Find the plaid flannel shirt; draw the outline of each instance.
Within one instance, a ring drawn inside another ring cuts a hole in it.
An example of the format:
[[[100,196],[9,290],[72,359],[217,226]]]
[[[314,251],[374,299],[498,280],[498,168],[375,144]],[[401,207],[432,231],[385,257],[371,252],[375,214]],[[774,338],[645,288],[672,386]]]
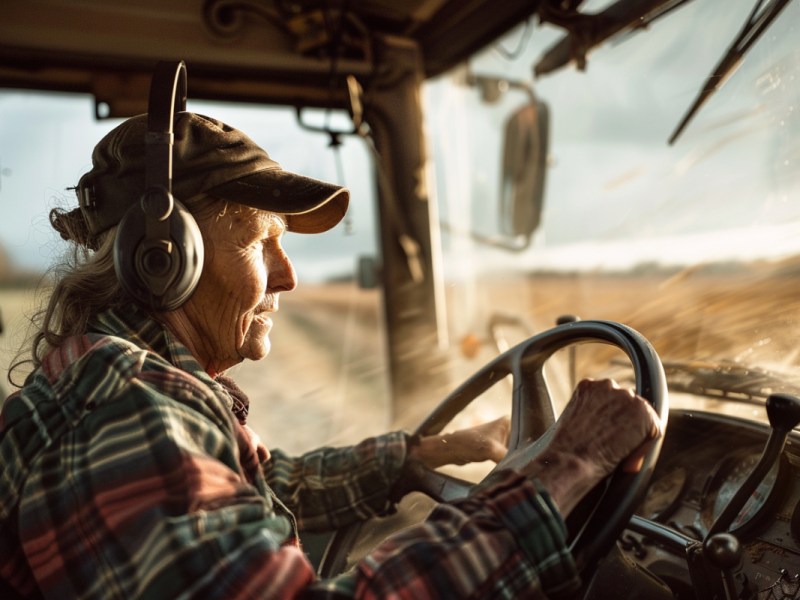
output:
[[[246,598],[527,598],[574,588],[578,577],[565,544],[565,526],[545,493],[513,472],[491,487],[465,500],[438,506],[426,521],[384,542],[349,572],[327,582],[318,579],[297,541],[297,528],[331,529],[390,510],[389,490],[400,474],[406,456],[405,435],[399,432],[371,438],[354,447],[316,450],[294,459],[277,450],[269,458],[231,413],[232,399],[225,389],[205,373],[186,348],[157,323],[134,310],[104,313],[84,336],[73,338],[51,353],[21,390],[7,399],[0,414],[0,581],[24,597],[106,599],[117,598],[192,598],[236,600]]]

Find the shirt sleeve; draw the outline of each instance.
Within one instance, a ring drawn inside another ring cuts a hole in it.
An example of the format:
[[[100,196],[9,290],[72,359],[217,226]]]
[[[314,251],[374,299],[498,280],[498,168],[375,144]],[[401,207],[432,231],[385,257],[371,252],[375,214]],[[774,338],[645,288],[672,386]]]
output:
[[[400,431],[369,438],[354,446],[335,448],[327,447],[308,452],[298,457],[291,457],[280,450],[270,450],[270,458],[263,466],[268,485],[295,515],[299,529],[309,531],[331,531],[377,515],[385,514],[395,508],[390,493],[402,470],[406,456],[406,435]]]
[[[546,492],[522,476],[508,471],[499,482],[480,493],[458,502],[439,505],[423,524],[407,529],[391,538],[362,560],[352,571],[333,580],[313,583],[310,589],[335,597],[354,597],[372,600],[387,598],[539,598],[575,591],[580,583],[573,559],[566,546],[566,527]]]

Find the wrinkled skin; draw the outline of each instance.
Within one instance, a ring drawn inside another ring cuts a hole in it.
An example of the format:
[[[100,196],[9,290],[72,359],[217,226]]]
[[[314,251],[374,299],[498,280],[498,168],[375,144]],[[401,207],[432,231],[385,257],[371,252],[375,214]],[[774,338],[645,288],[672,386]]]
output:
[[[412,448],[410,452],[411,457],[418,460],[431,469],[448,464],[460,465],[488,460],[499,462],[507,453],[508,436],[510,431],[510,420],[506,417],[502,417],[493,421],[470,428],[443,435],[433,435],[422,438],[419,445]]]
[[[579,382],[570,401],[558,421],[553,438],[541,453],[521,469],[526,475],[537,478],[550,493],[563,516],[567,516],[583,496],[621,464],[623,470],[637,473],[649,448],[662,433],[662,424],[650,404],[630,390],[621,388],[612,380],[587,380]]]
[[[184,306],[164,316],[167,326],[190,350],[210,375],[215,376],[246,359],[259,360],[267,356],[270,349],[269,333],[273,324],[269,315],[279,309],[279,293],[293,290],[298,285],[294,268],[282,245],[283,236],[286,230],[285,222],[281,216],[263,211],[231,209],[219,217],[200,224],[207,251],[204,267],[197,289]]]

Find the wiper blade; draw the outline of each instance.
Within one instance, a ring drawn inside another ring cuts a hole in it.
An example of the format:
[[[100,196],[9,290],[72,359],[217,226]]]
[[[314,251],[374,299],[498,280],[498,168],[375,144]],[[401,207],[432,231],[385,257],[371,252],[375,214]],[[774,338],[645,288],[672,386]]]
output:
[[[770,394],[778,392],[790,393],[794,395],[800,395],[800,377],[748,366],[730,361],[715,362],[705,361],[689,361],[685,362],[663,362],[665,372],[670,390],[685,392],[715,398],[725,399],[762,405]]]
[[[748,50],[761,36],[776,18],[780,12],[791,0],[772,0],[765,6],[764,0],[757,0],[753,10],[743,28],[726,53],[706,81],[695,100],[669,139],[669,144],[672,145],[702,106],[725,82],[737,69]]]

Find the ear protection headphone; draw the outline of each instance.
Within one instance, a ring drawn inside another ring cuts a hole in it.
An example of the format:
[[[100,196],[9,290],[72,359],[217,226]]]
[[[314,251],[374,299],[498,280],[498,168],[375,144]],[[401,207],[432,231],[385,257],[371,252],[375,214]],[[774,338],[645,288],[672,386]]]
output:
[[[197,286],[203,265],[203,242],[196,221],[181,203],[172,196],[173,121],[176,112],[185,110],[187,94],[187,76],[185,62],[158,62],[150,87],[146,141],[146,189],[139,202],[131,207],[119,223],[114,248],[114,263],[117,276],[123,288],[139,305],[156,312],[174,310],[187,301]]]

